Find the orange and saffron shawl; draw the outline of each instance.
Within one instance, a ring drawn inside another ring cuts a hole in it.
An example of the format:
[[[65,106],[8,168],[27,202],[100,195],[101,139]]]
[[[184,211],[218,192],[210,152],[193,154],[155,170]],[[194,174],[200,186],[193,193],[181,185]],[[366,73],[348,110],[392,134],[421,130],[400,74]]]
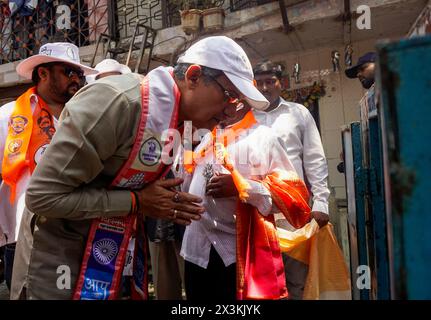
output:
[[[237,231],[237,299],[279,299],[284,298],[288,295],[285,283],[285,275],[278,238],[273,215],[265,216],[261,215],[256,208],[239,201],[236,219]],[[298,228],[304,226],[310,219],[310,208],[308,204],[308,192],[304,182],[294,174],[285,174],[285,172],[276,172],[267,176],[262,182],[271,192],[273,202],[285,216],[289,223]]]
[[[55,130],[53,126],[53,118],[46,103],[38,96],[36,108],[33,113],[31,106],[31,97],[37,94],[35,86],[29,89],[16,100],[15,107],[10,117],[8,127],[8,134],[5,144],[4,156],[2,164],[2,175],[3,181],[11,188],[10,199],[12,204],[15,200],[17,184],[24,170],[27,166],[32,174],[36,166],[36,157],[38,152],[40,153],[44,146],[48,145]],[[46,121],[42,121],[42,112],[46,113]],[[48,128],[52,130],[52,133],[47,132]],[[44,123],[48,126],[43,127]]]

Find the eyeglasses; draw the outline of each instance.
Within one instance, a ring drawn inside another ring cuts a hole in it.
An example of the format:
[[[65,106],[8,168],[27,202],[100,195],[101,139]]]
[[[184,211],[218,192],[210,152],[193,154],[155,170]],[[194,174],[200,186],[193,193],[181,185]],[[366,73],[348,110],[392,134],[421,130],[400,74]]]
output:
[[[264,85],[269,86],[274,86],[276,83],[278,79],[272,78],[267,78],[269,79],[260,80],[256,80],[256,83],[258,87],[263,87]]]
[[[224,100],[230,104],[239,104],[240,100],[237,94],[229,92],[222,84],[213,77],[210,77],[220,88],[222,91],[224,95]]]
[[[85,78],[84,73],[81,69],[74,68],[70,66],[66,65],[62,65],[62,70],[65,76],[69,77],[67,78],[71,78],[74,76],[78,77],[81,81],[82,80]]]

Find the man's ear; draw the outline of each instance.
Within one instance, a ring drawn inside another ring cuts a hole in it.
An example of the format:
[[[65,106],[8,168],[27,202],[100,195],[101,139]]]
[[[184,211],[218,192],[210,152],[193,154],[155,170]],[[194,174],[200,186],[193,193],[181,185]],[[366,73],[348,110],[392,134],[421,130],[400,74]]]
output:
[[[278,78],[277,76],[277,80],[278,80],[280,84],[281,90],[283,90],[287,89],[288,86],[286,82],[290,80],[288,79],[287,79],[284,77]]]
[[[37,71],[38,73],[39,78],[42,79],[46,79],[48,75],[48,69],[44,67],[39,67]]]
[[[185,74],[185,78],[186,82],[191,84],[195,87],[202,74],[202,70],[201,66],[195,64],[190,66],[189,66]]]

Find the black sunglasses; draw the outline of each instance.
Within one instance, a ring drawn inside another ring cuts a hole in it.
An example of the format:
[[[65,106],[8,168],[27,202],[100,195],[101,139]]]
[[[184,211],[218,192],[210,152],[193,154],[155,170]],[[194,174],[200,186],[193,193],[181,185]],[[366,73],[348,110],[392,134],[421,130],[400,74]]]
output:
[[[85,72],[80,69],[63,63],[54,62],[50,63],[47,63],[43,65],[40,65],[46,67],[51,68],[55,66],[59,66],[61,68],[62,72],[66,77],[71,78],[74,76],[78,77],[81,81],[85,79],[84,73]]]
[[[81,80],[85,78],[84,73],[85,72],[80,69],[78,69],[70,66],[64,65],[63,68],[63,72],[68,78],[72,78],[74,76],[78,77]]]

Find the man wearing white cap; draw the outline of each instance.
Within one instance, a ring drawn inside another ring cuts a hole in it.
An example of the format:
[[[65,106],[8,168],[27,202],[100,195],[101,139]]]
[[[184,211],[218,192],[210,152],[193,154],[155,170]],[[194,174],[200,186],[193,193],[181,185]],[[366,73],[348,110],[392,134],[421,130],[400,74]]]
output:
[[[94,68],[98,71],[98,73],[94,75],[90,75],[86,77],[87,83],[89,84],[97,80],[108,76],[115,75],[119,75],[124,74],[131,73],[131,71],[129,67],[123,64],[121,64],[117,61],[113,59],[107,59],[103,60],[97,64]]]
[[[0,119],[0,173],[2,177],[0,188],[0,245],[5,245],[6,278],[9,288],[10,285],[15,248],[25,200],[24,194],[31,174],[51,140],[57,124],[59,116],[63,109],[66,102],[81,88],[84,75],[95,71],[79,63],[79,54],[78,49],[75,45],[68,43],[48,43],[41,47],[39,53],[21,62],[17,67],[17,73],[24,78],[33,80],[34,85],[16,100],[5,105],[1,108]]]
[[[256,109],[265,109],[269,103],[253,85],[252,67],[243,49],[228,37],[210,37],[193,44],[179,60],[175,68],[160,67],[148,73],[145,78],[133,73],[101,79],[83,88],[68,102],[62,115],[62,123],[46,153],[44,160],[37,168],[30,182],[26,197],[27,209],[23,214],[29,217],[34,213],[34,242],[18,246],[19,254],[27,257],[28,273],[13,285],[12,298],[20,297],[35,299],[114,299],[118,297],[122,272],[130,236],[136,235],[133,275],[132,297],[145,299],[147,295],[145,237],[142,231],[144,216],[170,219],[185,226],[198,219],[204,210],[200,197],[171,190],[182,183],[182,179],[162,179],[171,166],[179,141],[177,128],[189,119],[196,128],[212,129],[221,121],[233,116],[240,100],[244,99]]]

